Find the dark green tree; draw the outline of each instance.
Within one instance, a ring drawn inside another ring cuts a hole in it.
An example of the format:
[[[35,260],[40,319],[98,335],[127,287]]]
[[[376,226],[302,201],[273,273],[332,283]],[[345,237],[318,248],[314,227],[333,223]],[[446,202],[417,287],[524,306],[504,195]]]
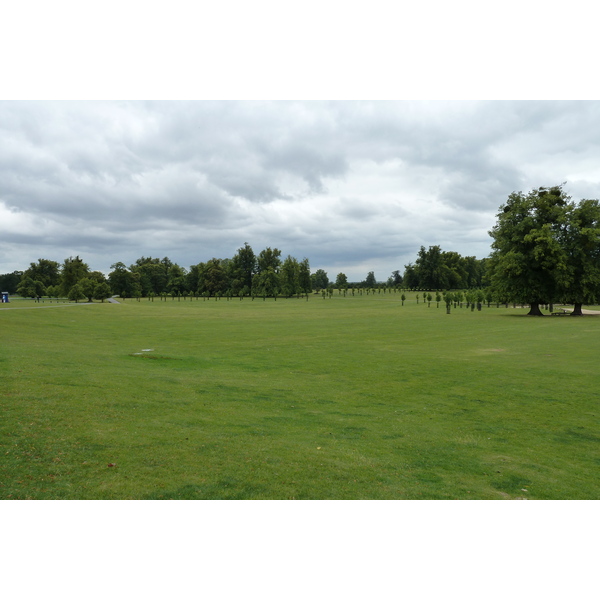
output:
[[[198,289],[200,293],[208,292],[209,297],[225,293],[228,288],[228,280],[227,271],[221,259],[213,258],[206,263],[201,263],[198,265],[199,273],[199,287]]]
[[[266,267],[268,268],[255,275],[253,282],[252,294],[265,297],[270,296],[275,297],[278,292],[278,287],[280,283],[279,273],[275,272],[274,267]]]
[[[110,287],[107,282],[101,282],[96,284],[94,289],[93,296],[94,298],[103,302],[107,299],[111,297],[111,291]]]
[[[281,251],[276,248],[272,249],[269,247],[261,251],[257,258],[257,272],[260,273],[270,268],[276,273],[278,273],[281,262],[280,255],[281,257]]]
[[[41,281],[34,280],[30,277],[26,276],[23,276],[20,283],[16,290],[19,295],[26,298],[38,298],[45,295],[45,287]]]
[[[61,268],[61,288],[64,295],[68,295],[72,287],[89,274],[89,267],[78,255],[75,258],[71,257],[65,259]]]
[[[129,270],[127,268],[125,264],[121,262],[117,262],[110,266],[112,270],[109,274],[108,277],[109,284],[114,294],[119,295],[124,298],[130,297],[134,297],[134,292],[138,286],[141,287],[139,282],[140,276],[139,272],[133,273]]]
[[[30,267],[23,273],[23,277],[29,277],[35,281],[39,281],[46,287],[60,284],[60,267],[59,263],[54,261],[40,258],[36,263],[30,263]]]
[[[168,279],[168,271],[172,264],[169,259],[165,259],[161,260],[157,258],[147,257],[138,258],[135,263],[130,266],[130,272],[139,274],[139,282],[143,296],[148,296],[151,292],[158,294],[167,287]]]
[[[309,294],[312,290],[312,284],[311,280],[310,267],[308,258],[304,258],[299,265],[299,271],[298,275],[299,285],[302,293]]]
[[[170,294],[175,295],[182,294],[186,289],[186,280],[187,270],[184,268],[172,263],[168,271],[167,282],[167,289]]]
[[[450,277],[450,269],[444,262],[440,246],[430,246],[428,250],[421,246],[416,263],[419,279],[419,287],[427,289],[443,289],[449,287]]]
[[[377,283],[375,277],[374,271],[370,271],[372,272],[369,272],[363,284],[366,288],[370,288],[371,289],[376,287]]]
[[[329,284],[329,280],[326,272],[322,269],[318,269],[316,272],[311,275],[312,285],[312,289],[317,291],[327,288]]]
[[[73,285],[68,292],[67,296],[69,300],[74,301],[78,303],[79,300],[83,300],[86,297],[80,284],[78,283]]]
[[[246,242],[243,247],[239,248],[235,256],[232,258],[230,267],[232,292],[237,295],[241,290],[246,294],[250,293],[252,286],[252,279],[258,268],[257,259],[250,245]]]
[[[0,291],[4,291],[10,294],[14,294],[17,292],[17,288],[20,282],[23,272],[16,270],[11,273],[7,273],[0,276]]]
[[[298,260],[289,255],[288,256],[281,266],[279,275],[280,277],[280,284],[278,286],[284,296],[290,297],[300,292],[299,275],[299,265]]]
[[[95,288],[97,284],[97,282],[90,278],[84,278],[79,280],[78,284],[82,292],[89,302],[92,302],[93,297]]]
[[[560,293],[560,301],[574,304],[573,316],[581,316],[583,304],[595,303],[600,296],[600,203],[596,200],[583,199],[578,204],[569,206],[567,225],[563,232],[561,241],[566,249],[569,275]]]
[[[403,280],[403,284],[406,289],[415,289],[419,287],[419,281],[415,265],[411,263],[405,266],[405,270]]]
[[[500,207],[496,224],[489,233],[493,239],[491,256],[489,262],[489,277],[494,290],[509,301],[530,304],[529,315],[542,316],[540,305],[549,303],[561,296],[571,283],[571,273],[565,244],[561,242],[564,237],[567,225],[568,203],[569,199],[560,185],[550,188],[540,188],[525,194],[515,192],[509,195],[507,202]]]

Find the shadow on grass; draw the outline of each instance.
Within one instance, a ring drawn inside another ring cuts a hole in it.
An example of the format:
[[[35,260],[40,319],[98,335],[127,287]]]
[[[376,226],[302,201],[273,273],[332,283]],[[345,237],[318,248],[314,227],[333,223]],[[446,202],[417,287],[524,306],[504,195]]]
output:
[[[517,314],[501,314],[496,316],[502,318],[535,318],[548,317],[555,318],[558,316],[546,313],[541,315]],[[600,315],[596,314],[570,315],[572,314],[568,313],[563,316],[576,317],[586,317],[588,318],[599,317]]]

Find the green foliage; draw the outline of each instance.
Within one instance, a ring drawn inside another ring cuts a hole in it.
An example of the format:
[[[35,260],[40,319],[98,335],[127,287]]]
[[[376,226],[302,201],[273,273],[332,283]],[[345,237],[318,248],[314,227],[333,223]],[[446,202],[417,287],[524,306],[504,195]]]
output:
[[[421,246],[415,264],[410,263],[405,266],[404,285],[410,289],[430,289],[434,290],[478,287],[482,285],[485,271],[485,260],[478,260],[474,257],[463,257],[455,252],[443,252],[439,246],[430,246],[428,250]]]
[[[146,296],[151,293],[158,294],[167,287],[169,270],[172,265],[171,261],[167,259],[160,260],[159,258],[146,257],[141,256],[130,268],[130,273],[138,275],[137,279],[142,295]],[[133,286],[129,291],[129,295],[133,296]]]
[[[493,250],[489,263],[489,273],[492,286],[496,294],[507,301],[531,304],[530,314],[541,315],[540,305],[562,300],[580,304],[594,300],[600,293],[600,206],[597,200],[583,200],[576,206],[559,185],[551,188],[538,188],[525,195],[521,192],[510,194],[506,203],[500,207],[496,224],[490,232]]]
[[[318,269],[315,273],[311,275],[312,287],[317,292],[328,287],[329,281],[327,274],[323,269]]]
[[[397,287],[402,285],[403,279],[401,275],[399,270],[396,270],[392,272],[392,286]]]
[[[561,241],[566,250],[569,275],[567,279],[567,285],[563,285],[558,300],[575,304],[575,313],[581,314],[581,307],[583,303],[594,303],[600,296],[600,203],[596,200],[581,200],[578,205],[570,205],[567,210],[567,225],[564,229]]]
[[[301,292],[299,277],[300,266],[297,260],[289,255],[284,261],[281,267],[279,275],[280,275],[279,289],[284,296],[290,297]]]
[[[74,284],[70,289],[67,296],[69,300],[77,302],[86,298],[86,296],[83,290],[82,285],[78,284]]]
[[[253,293],[257,295],[262,295],[263,297],[267,297],[275,296],[278,291],[278,287],[280,283],[279,275],[274,269],[273,267],[268,267],[255,275],[253,282]]]
[[[93,297],[94,298],[103,302],[108,298],[111,297],[111,290],[107,282],[102,282],[96,284],[94,288]],[[154,297],[154,293],[151,291],[152,298]]]
[[[42,283],[44,287],[60,285],[61,279],[59,270],[60,266],[59,263],[54,261],[40,258],[37,263],[30,263],[30,267],[23,273],[23,277],[38,281]]]
[[[252,279],[258,268],[257,259],[250,245],[246,242],[238,251],[231,261],[231,272],[230,276],[232,281],[232,290],[234,294],[238,294],[242,289],[250,290],[252,286]]]
[[[124,263],[118,262],[111,265],[111,271],[108,276],[109,285],[114,293],[124,298],[133,296],[134,289],[139,285],[140,275],[139,273],[129,271]]]
[[[17,292],[17,288],[22,278],[23,272],[15,270],[11,273],[8,273],[0,275],[0,291],[5,291],[10,294],[14,294]]]
[[[20,295],[24,297],[32,298],[36,298],[45,295],[45,287],[41,281],[35,281],[30,277],[24,274],[21,279],[16,291]]]
[[[370,289],[375,287],[377,284],[374,272],[372,271],[370,272],[369,272],[364,282],[362,282],[362,285]]]
[[[299,265],[299,272],[298,277],[299,281],[299,285],[301,292],[305,294],[309,294],[312,290],[312,285],[310,271],[310,267],[308,258],[304,258]]]
[[[343,273],[339,272],[336,278],[335,285],[336,289],[345,289],[348,285],[348,281],[347,276]]]
[[[281,250],[274,248],[267,247],[267,248],[261,251],[257,259],[257,272],[260,273],[269,269],[278,274],[281,263],[280,255],[281,257]]]
[[[83,294],[88,300],[90,302],[93,300],[94,290],[97,284],[95,281],[90,278],[84,278],[79,281],[78,285],[80,288]]]
[[[78,255],[74,258],[70,257],[64,260],[61,270],[61,289],[63,294],[68,296],[72,287],[89,274],[89,267]]]

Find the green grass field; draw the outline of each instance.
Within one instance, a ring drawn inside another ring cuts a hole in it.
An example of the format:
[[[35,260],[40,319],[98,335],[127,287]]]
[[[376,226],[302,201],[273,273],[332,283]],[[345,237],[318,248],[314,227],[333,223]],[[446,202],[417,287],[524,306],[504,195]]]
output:
[[[457,308],[448,316],[444,305],[416,303],[412,293],[403,307],[398,294],[342,297],[335,293],[331,299],[201,300],[109,303],[75,306],[18,301],[8,305],[41,309],[0,311],[0,499],[600,499],[600,373],[596,364],[600,348],[600,316],[526,318],[527,309],[484,307],[481,312]]]

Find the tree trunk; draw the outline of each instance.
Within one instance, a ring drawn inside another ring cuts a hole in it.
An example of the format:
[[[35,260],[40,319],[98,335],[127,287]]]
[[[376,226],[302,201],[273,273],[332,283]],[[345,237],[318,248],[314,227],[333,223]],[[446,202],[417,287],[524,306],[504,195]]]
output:
[[[571,314],[571,316],[583,316],[582,307],[582,303],[574,303],[574,308]]]
[[[530,304],[530,310],[528,314],[527,312],[527,316],[544,316],[540,309],[539,302],[534,302]]]

